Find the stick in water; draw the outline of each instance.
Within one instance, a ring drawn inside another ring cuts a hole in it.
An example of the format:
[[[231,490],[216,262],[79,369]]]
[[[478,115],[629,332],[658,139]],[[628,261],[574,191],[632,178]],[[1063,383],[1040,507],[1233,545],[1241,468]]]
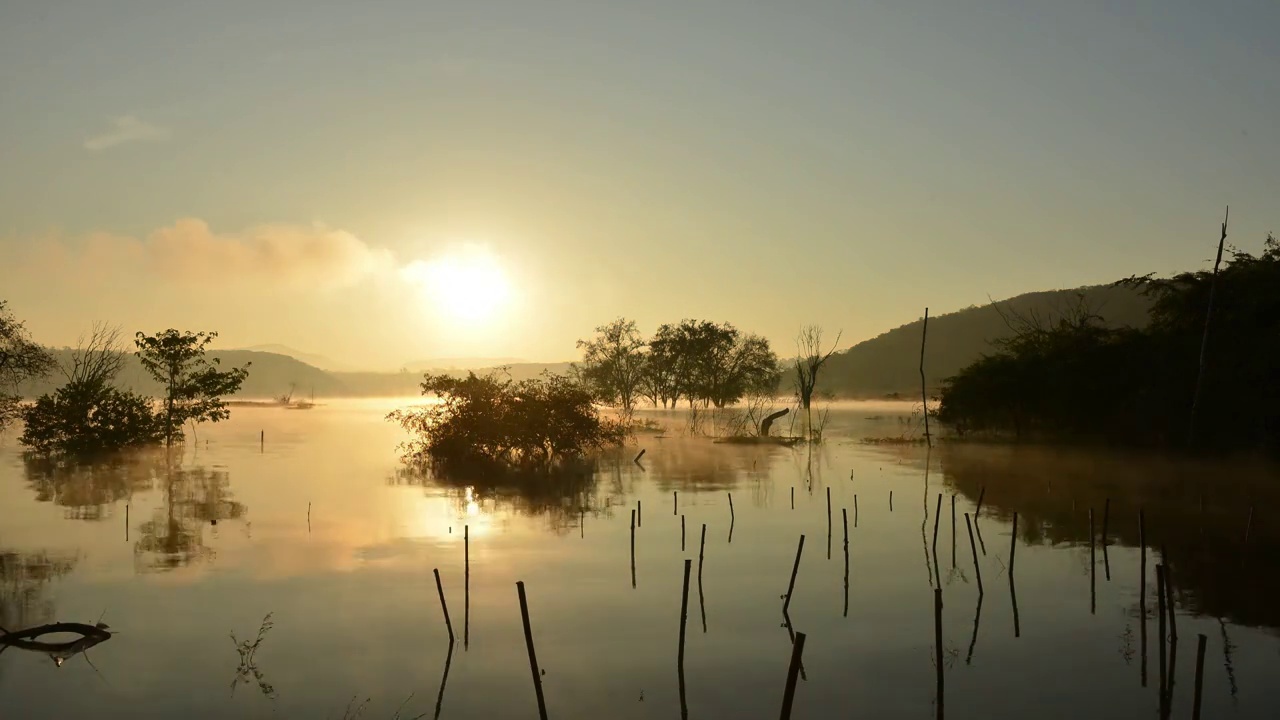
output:
[[[805,633],[796,633],[784,691],[784,696],[781,711],[781,720],[790,720],[791,712],[797,679],[801,664],[802,655],[806,637]]]
[[[796,555],[783,608],[784,615],[787,613],[792,596],[804,545],[805,535],[800,536]]]
[[[940,720],[944,719],[944,660],[943,656],[944,650],[942,640],[942,613],[943,607],[942,590],[939,588],[934,590],[935,645],[936,649],[936,717]]]
[[[540,720],[547,720],[547,712],[543,692],[540,669],[537,660],[531,628],[524,582],[518,580],[517,587],[528,654],[537,700]]]
[[[437,587],[446,625],[451,643],[453,642],[454,636],[440,576],[438,569],[433,569],[435,580]]]
[[[1207,637],[1203,634],[1198,635],[1197,653],[1195,673],[1194,695],[1192,717],[1193,720],[1200,720],[1201,716],[1202,689],[1203,681],[1204,661],[1206,649]]]

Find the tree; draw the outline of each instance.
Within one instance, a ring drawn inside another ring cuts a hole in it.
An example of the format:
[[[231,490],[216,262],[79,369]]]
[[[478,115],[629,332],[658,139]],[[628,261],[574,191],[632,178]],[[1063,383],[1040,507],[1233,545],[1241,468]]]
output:
[[[516,382],[496,375],[478,376],[473,372],[463,379],[445,375],[426,375],[421,387],[424,395],[439,395],[441,403],[389,413],[388,419],[398,423],[413,436],[403,447],[405,462],[415,465],[438,465],[441,469],[453,471],[477,467],[520,470],[548,470],[567,460],[579,458],[591,450],[624,439],[624,425],[600,419],[593,403],[593,391],[583,384],[558,375]]]
[[[19,403],[21,399],[18,386],[24,381],[44,376],[55,367],[53,357],[42,347],[31,340],[23,322],[18,321],[8,310],[6,301],[0,300],[0,430],[20,414]]]
[[[794,362],[794,382],[801,405],[806,414],[806,425],[812,436],[812,425],[811,404],[820,371],[834,352],[842,333],[838,333],[830,349],[824,353],[822,349],[823,329],[817,325],[807,325],[802,328],[796,339],[798,354]]]
[[[619,318],[613,322],[596,328],[596,337],[590,340],[579,340],[577,346],[584,351],[582,365],[574,365],[580,378],[595,394],[596,398],[602,402],[619,407],[625,416],[630,417],[637,400],[641,397],[646,355],[644,351],[646,343],[640,335],[633,320]]]
[[[169,329],[152,336],[139,332],[135,335],[136,354],[149,374],[165,388],[162,417],[166,430],[165,439],[167,446],[184,438],[182,427],[185,423],[218,422],[230,416],[222,396],[238,392],[248,373],[248,365],[221,371],[219,358],[206,359],[206,348],[217,336],[216,332],[185,332]]]
[[[118,389],[111,384],[122,366],[123,355],[118,341],[119,330],[102,325],[95,325],[88,338],[82,337],[67,363],[60,368],[68,382],[52,394],[43,395],[23,412],[25,427],[19,442],[41,455],[82,455],[95,454],[156,443],[163,437],[163,427],[153,412],[149,398]]]
[[[675,326],[668,324],[661,325],[650,342],[642,382],[642,392],[655,406],[674,407],[682,392],[681,358],[679,340]]]

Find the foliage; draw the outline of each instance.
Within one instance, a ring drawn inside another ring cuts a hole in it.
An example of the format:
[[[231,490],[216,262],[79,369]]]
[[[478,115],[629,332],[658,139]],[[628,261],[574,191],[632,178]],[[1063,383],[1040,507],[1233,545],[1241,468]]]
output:
[[[18,386],[25,381],[45,375],[55,367],[52,356],[42,347],[31,341],[24,324],[16,319],[8,310],[6,301],[0,300],[0,430],[20,415]]]
[[[638,331],[634,321],[620,318],[612,322],[596,328],[597,336],[590,340],[579,340],[577,345],[584,353],[582,364],[574,366],[579,378],[594,393],[596,400],[619,407],[625,416],[629,416],[640,396],[645,367],[644,341]]]
[[[623,378],[617,371],[606,372],[623,365],[620,361],[601,362],[598,355],[587,355],[583,378],[596,384],[603,375],[610,390],[603,395],[620,398],[624,389],[630,391],[632,402],[641,397],[648,398],[655,406],[672,407],[683,397],[692,407],[698,404],[723,408],[752,393],[775,392],[780,374],[778,360],[765,338],[743,333],[731,324],[683,319],[679,324],[663,324],[647,344],[647,353],[633,321],[619,319],[614,324],[597,329],[602,333],[597,340],[579,342],[580,347],[594,349],[604,340],[615,337],[619,328],[625,329],[630,339],[626,356],[633,361],[625,366],[639,374],[624,376],[632,383],[624,387]],[[605,347],[621,347],[618,343],[608,342]],[[623,357],[620,351],[611,357]],[[589,371],[599,367],[594,375]]]
[[[155,443],[163,437],[163,428],[153,411],[150,398],[117,388],[112,384],[122,365],[118,330],[102,325],[95,325],[88,338],[81,337],[77,347],[59,367],[67,383],[52,393],[43,395],[23,412],[25,427],[19,442],[41,455],[92,455]]]
[[[547,469],[603,446],[621,442],[625,434],[623,423],[602,419],[593,404],[593,392],[583,384],[560,376],[517,382],[494,375],[480,376],[470,373],[464,379],[443,375],[426,375],[421,387],[424,395],[438,395],[441,402],[390,413],[388,419],[398,423],[413,436],[403,447],[405,461],[414,464],[436,464],[455,467],[480,465],[522,469]]]
[[[118,389],[102,381],[71,381],[51,394],[44,395],[24,411],[25,427],[19,441],[39,454],[92,454],[157,443],[164,437],[164,425],[152,410],[149,398]]]
[[[1280,243],[1269,236],[1259,257],[1240,252],[1218,273],[1214,312],[1209,329],[1204,382],[1193,438],[1190,431],[1191,413],[1213,274],[1205,271],[1183,273],[1168,279],[1132,278],[1120,282],[1142,289],[1153,301],[1146,329],[1107,328],[1083,298],[1056,317],[1016,315],[1010,325],[1014,333],[991,352],[946,381],[938,417],[961,433],[991,433],[1027,437],[1102,439],[1130,443],[1235,448],[1280,447]]]
[[[138,332],[135,338],[136,354],[146,371],[164,387],[163,410],[162,414],[166,430],[165,440],[168,445],[183,439],[182,427],[185,423],[218,422],[230,416],[222,396],[238,392],[248,374],[248,363],[243,367],[220,370],[220,358],[206,358],[206,348],[217,336],[216,332],[185,332],[169,329],[151,336]]]

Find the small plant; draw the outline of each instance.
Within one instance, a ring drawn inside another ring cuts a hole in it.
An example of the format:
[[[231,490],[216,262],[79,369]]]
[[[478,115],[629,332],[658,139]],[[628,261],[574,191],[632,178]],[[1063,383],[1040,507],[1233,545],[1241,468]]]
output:
[[[261,693],[272,700],[276,700],[276,692],[273,686],[266,682],[262,673],[256,665],[256,653],[273,627],[272,613],[268,613],[263,619],[254,641],[239,641],[232,630],[230,637],[239,656],[239,662],[231,687],[233,696],[237,686],[242,683],[247,685],[252,681],[256,683]]]

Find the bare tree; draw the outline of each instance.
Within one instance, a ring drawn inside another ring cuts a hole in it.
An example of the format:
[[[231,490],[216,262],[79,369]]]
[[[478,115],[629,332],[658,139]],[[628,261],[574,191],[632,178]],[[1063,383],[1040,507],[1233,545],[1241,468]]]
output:
[[[120,339],[120,328],[108,326],[104,323],[95,323],[87,336],[81,335],[69,361],[61,364],[60,370],[69,383],[102,384],[109,384],[122,369],[125,357]]]
[[[811,405],[820,370],[834,352],[843,332],[838,332],[829,350],[823,353],[823,329],[816,324],[802,327],[796,339],[798,353],[795,362],[794,382],[800,403],[806,414],[806,430],[812,440],[812,422]]]

